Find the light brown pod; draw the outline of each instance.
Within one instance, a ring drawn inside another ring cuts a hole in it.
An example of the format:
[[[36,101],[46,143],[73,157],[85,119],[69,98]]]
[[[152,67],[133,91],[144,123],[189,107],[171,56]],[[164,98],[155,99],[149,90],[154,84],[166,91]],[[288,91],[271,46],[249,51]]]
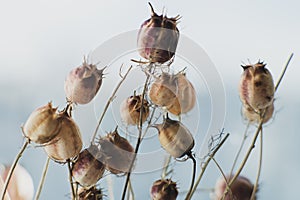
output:
[[[263,109],[271,105],[274,99],[274,92],[275,92],[273,79],[271,74],[268,69],[265,68],[266,64],[262,63],[263,62],[258,62],[257,64],[251,65],[242,66],[244,70],[242,77],[241,76],[239,91],[241,100],[244,106],[248,106],[251,107],[258,112]]]
[[[75,103],[82,104],[86,104],[90,102],[96,95],[102,83],[103,73],[104,68],[100,70],[98,69],[97,69],[96,65],[90,64],[88,64],[85,60],[82,65],[72,70],[68,75],[65,81],[65,83],[64,87],[66,96],[68,100],[69,101]]]
[[[90,147],[84,150],[79,154],[78,158],[72,167],[72,173],[74,180],[82,186],[86,188],[88,188],[95,185],[98,181],[103,175],[105,168],[104,164],[100,162],[101,157],[101,153],[99,149],[96,145],[91,145]]]
[[[251,123],[259,123],[260,121],[260,113],[258,113],[252,108],[247,106],[243,106],[242,111],[243,116],[245,119]],[[274,112],[274,103],[273,103],[266,108],[263,123],[264,123],[268,122],[272,117]]]
[[[134,158],[134,149],[128,141],[124,138],[119,135],[116,127],[115,131],[112,132],[108,134],[104,137],[99,139],[99,143],[101,147],[100,150],[103,156],[102,155],[101,161],[103,161],[105,165],[107,170],[114,174],[126,173],[129,172],[131,164]]]
[[[177,184],[170,179],[161,179],[156,181],[155,181],[152,186],[150,191],[151,197],[152,200],[176,200],[176,199],[178,195],[178,191],[176,185]]]
[[[61,123],[59,119],[58,121],[58,117],[57,108],[53,108],[51,102],[46,105],[39,108],[32,112],[28,119],[22,128],[24,135],[32,141],[36,143],[41,144],[47,143],[53,139],[59,132],[61,128]]]
[[[231,189],[225,197],[225,199],[223,200],[231,200],[235,199],[240,200],[250,200],[254,186],[253,185],[250,181],[250,180],[245,177],[241,176],[238,176],[238,177],[235,181],[230,188]],[[217,180],[215,187],[215,196],[214,200],[221,200],[224,192],[226,189],[226,183],[223,177],[221,177],[221,178]],[[228,175],[226,176],[227,182],[229,181],[229,177]],[[257,198],[255,197],[253,200],[254,200]]]
[[[142,95],[138,95],[134,94],[135,95],[131,96],[123,101],[121,104],[120,109],[120,113],[122,121],[126,123],[128,125],[135,125],[139,124],[141,111],[142,109],[142,123],[144,123],[147,119],[149,115],[149,104],[147,100],[145,99],[144,99],[142,104]]]
[[[103,196],[104,196],[102,192],[101,188],[98,188],[95,186],[92,187],[88,189],[82,188],[79,189],[78,194],[78,200],[103,200]]]
[[[176,26],[177,26],[177,20],[179,19],[179,15],[173,18],[169,18],[163,15],[157,15],[154,10],[151,4],[149,3],[151,8],[152,14],[151,18],[147,20],[142,24],[138,34],[137,43],[139,54],[144,58],[152,62],[164,63],[169,60],[174,56],[176,50],[179,37],[179,31]]]
[[[82,141],[80,132],[79,128],[73,120],[65,111],[64,111],[59,114],[59,119],[61,122],[61,128],[59,132],[55,138],[48,144],[44,146],[44,149],[49,157],[54,160],[58,162],[65,162],[69,159],[76,157],[80,152],[82,148]]]
[[[190,153],[192,148],[194,147],[194,140],[192,135],[188,129],[180,122],[175,120],[170,119],[167,115],[162,124],[158,124],[153,126],[153,127],[157,128],[159,132],[158,134],[160,143],[165,150],[172,156],[175,158],[179,158]]]

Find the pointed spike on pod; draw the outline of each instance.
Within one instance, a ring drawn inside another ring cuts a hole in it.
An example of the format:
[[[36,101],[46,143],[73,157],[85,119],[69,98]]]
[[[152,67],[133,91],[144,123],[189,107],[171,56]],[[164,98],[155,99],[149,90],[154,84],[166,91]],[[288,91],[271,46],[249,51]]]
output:
[[[253,66],[249,65],[241,65],[241,67],[242,67],[244,71]]]
[[[153,7],[151,3],[149,1],[148,3],[150,7],[152,17],[153,16],[157,16],[156,12],[155,12]]]

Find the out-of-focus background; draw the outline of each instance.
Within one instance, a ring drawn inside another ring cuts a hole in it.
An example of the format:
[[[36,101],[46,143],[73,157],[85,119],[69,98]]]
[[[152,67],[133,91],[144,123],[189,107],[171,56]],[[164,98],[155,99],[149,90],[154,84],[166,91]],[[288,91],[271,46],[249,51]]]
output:
[[[243,135],[246,125],[240,114],[241,105],[238,94],[238,83],[242,71],[240,63],[255,63],[259,59],[264,60],[276,81],[290,53],[295,52],[294,57],[276,95],[275,107],[276,112],[273,120],[264,127],[263,165],[258,196],[259,199],[297,199],[300,182],[300,162],[298,154],[300,139],[297,129],[300,111],[299,104],[299,81],[300,23],[299,2],[294,0],[282,1],[277,0],[255,1],[241,1],[233,0],[216,2],[202,1],[156,1],[150,1],[158,13],[164,12],[171,16],[182,15],[179,25],[180,32],[202,47],[221,76],[226,94],[226,114],[223,126],[218,128],[231,133],[230,138],[215,157],[225,172],[229,172],[233,159]],[[0,89],[1,93],[0,104],[0,164],[10,164],[24,141],[20,127],[34,109],[51,101],[62,109],[66,105],[63,87],[65,77],[70,70],[81,63],[84,55],[89,55],[102,43],[121,33],[137,29],[143,21],[149,18],[150,12],[147,1],[111,1],[95,0],[79,1],[75,0],[49,1],[26,0],[28,1],[12,1],[1,1],[0,12],[1,35],[0,40]],[[40,199],[69,199],[70,195],[67,170],[66,166],[51,162],[45,185]],[[96,125],[96,121],[100,114],[97,103],[102,105],[106,102],[94,102],[89,105],[78,107],[75,111],[75,119],[81,127],[86,147]],[[31,145],[24,154],[20,162],[32,175],[35,187],[37,187],[46,156],[42,148]],[[152,172],[133,174],[133,186],[137,199],[150,199],[149,189],[153,181],[159,178],[160,170]],[[211,163],[200,185],[195,198],[209,199],[209,189],[213,188],[220,173],[215,165]],[[176,164],[173,179],[178,182],[179,191],[187,190],[190,179],[191,162]],[[258,148],[255,149],[242,173],[254,182],[258,164]],[[110,70],[98,95],[109,96],[116,83],[110,76]],[[119,200],[124,178],[112,178],[115,198]],[[99,184],[108,193],[107,176]],[[206,109],[200,98],[197,109]],[[185,119],[191,122],[199,120],[187,115]],[[109,117],[114,116],[117,112],[109,113],[106,124],[110,123]],[[249,146],[252,134],[250,132],[245,148]],[[115,124],[113,122],[109,131],[114,129]],[[99,67],[108,64],[99,62]],[[205,111],[201,117],[205,121]],[[254,126],[250,130],[255,131]]]

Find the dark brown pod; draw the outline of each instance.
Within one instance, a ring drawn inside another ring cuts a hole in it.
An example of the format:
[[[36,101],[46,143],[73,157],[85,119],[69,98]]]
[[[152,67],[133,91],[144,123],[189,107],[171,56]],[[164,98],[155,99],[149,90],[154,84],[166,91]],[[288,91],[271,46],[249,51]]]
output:
[[[95,186],[92,187],[88,189],[82,188],[79,189],[78,196],[78,200],[103,200],[103,196],[104,196],[101,189],[99,189]]]
[[[191,152],[191,150],[194,146],[194,140],[192,135],[188,129],[180,122],[175,120],[170,119],[167,115],[162,124],[158,124],[153,126],[158,129],[159,133],[158,134],[160,143],[162,146],[169,154],[175,158],[179,158]]]
[[[99,139],[99,143],[101,147],[100,150],[103,156],[101,160],[103,161],[107,170],[114,174],[126,173],[129,172],[132,162],[134,158],[134,149],[128,141],[124,138],[119,135],[116,128],[116,130],[108,134],[104,137]]]
[[[152,13],[151,18],[147,20],[142,24],[138,34],[137,43],[139,54],[144,58],[152,62],[164,63],[170,60],[174,55],[176,50],[179,37],[179,31],[177,27],[177,23],[179,16],[173,18],[169,18],[163,15],[157,15],[154,10],[151,4],[149,3]]]
[[[91,145],[90,147],[84,150],[79,154],[78,158],[74,164],[72,168],[72,173],[74,180],[82,186],[86,188],[88,188],[95,185],[98,181],[103,175],[105,168],[104,164],[100,162],[101,158],[101,153],[99,149],[96,145]]]
[[[178,191],[176,185],[177,184],[170,179],[161,179],[156,181],[155,181],[152,186],[150,191],[152,200],[176,200],[176,199],[178,195]]]

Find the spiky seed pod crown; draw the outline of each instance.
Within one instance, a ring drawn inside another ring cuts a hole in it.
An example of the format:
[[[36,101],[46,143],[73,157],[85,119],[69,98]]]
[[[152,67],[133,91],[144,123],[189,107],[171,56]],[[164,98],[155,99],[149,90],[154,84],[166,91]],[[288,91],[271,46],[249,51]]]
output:
[[[176,199],[178,195],[178,191],[176,185],[177,184],[170,179],[161,179],[156,181],[155,181],[152,186],[150,191],[152,200],[176,200]]]

